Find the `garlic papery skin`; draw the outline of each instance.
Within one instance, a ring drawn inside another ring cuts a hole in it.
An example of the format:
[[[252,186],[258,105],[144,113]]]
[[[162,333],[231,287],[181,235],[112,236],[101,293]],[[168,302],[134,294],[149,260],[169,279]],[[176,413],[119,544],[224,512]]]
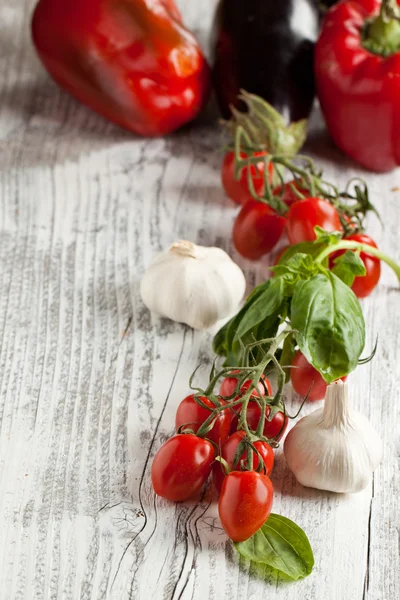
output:
[[[141,294],[144,304],[153,312],[177,322],[184,323],[195,329],[206,329],[225,317],[232,315],[239,305],[245,293],[246,283],[243,272],[222,249],[214,247],[205,247],[183,240],[175,243],[166,251],[155,257],[146,272],[141,283]]]
[[[284,445],[284,453],[289,467],[294,474],[298,482],[307,487],[341,493],[351,493],[363,490],[368,484],[374,470],[381,461],[383,449],[381,440],[366,417],[348,407],[348,386],[340,380],[327,387],[324,407],[302,418],[287,435]]]

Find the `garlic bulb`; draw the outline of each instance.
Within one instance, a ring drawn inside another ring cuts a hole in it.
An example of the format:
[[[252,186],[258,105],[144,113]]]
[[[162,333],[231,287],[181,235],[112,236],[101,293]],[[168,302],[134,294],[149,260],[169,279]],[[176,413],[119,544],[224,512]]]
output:
[[[348,408],[348,385],[339,381],[328,386],[326,394],[324,407],[302,418],[289,433],[284,443],[284,452],[289,467],[299,482],[304,486],[341,493],[349,493],[361,491],[368,485],[373,471],[382,459],[382,442],[370,423],[365,416]]]
[[[195,329],[206,329],[223,318],[231,315],[237,308],[244,295],[246,284],[243,272],[222,249],[214,247],[202,247],[187,241],[177,241],[168,250],[155,257],[141,281],[141,294],[144,303],[151,311],[178,322],[185,323]]]

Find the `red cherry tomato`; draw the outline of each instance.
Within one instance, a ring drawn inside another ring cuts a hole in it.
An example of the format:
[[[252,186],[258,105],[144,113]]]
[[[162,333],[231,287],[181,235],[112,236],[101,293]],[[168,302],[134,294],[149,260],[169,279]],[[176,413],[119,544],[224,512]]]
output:
[[[274,439],[275,441],[279,441],[285,433],[288,423],[288,417],[281,411],[277,412],[270,422],[267,420],[272,409],[268,406],[266,408],[266,416],[263,431],[263,435],[269,439]],[[256,430],[261,417],[261,409],[257,403],[257,402],[252,401],[248,404],[246,416],[248,425],[251,429]],[[231,428],[231,434],[238,428],[238,416],[235,415],[232,419]],[[235,410],[239,415],[242,405],[240,404],[235,407]]]
[[[266,395],[272,396],[272,387],[270,381],[263,375],[262,375],[257,385],[257,389],[254,389],[250,397],[258,397],[261,395]],[[252,380],[246,380],[242,386],[240,390],[242,395],[249,389],[252,384]]]
[[[240,374],[241,371],[237,370],[233,370],[231,373],[232,376],[224,378],[220,386],[219,395],[225,398],[231,396],[234,392],[237,385],[238,381],[237,377],[233,377],[234,374]],[[261,394],[265,396],[265,389],[268,391],[268,395],[272,395],[272,388],[269,381],[263,374],[261,378],[264,381],[266,388],[264,386],[261,380],[257,386]],[[244,393],[248,389],[251,384],[250,379],[244,382],[241,388],[241,392]],[[252,395],[256,396],[257,394],[255,390],[254,390]]]
[[[196,403],[194,394],[186,397],[179,405],[176,414],[176,419],[175,423],[177,431],[183,424],[196,433],[205,420],[210,417],[211,411],[216,407],[207,397],[200,397],[203,403],[210,407],[210,411]],[[225,441],[229,435],[232,416],[231,410],[227,409],[220,412],[216,419],[212,429],[207,433],[206,437],[218,445],[221,442]],[[222,404],[227,404],[222,398],[221,401]]]
[[[219,516],[223,527],[229,538],[236,542],[244,541],[249,538],[260,529],[270,515],[273,499],[273,486],[268,476],[254,471],[246,471],[242,472],[234,471],[227,475],[223,484],[218,506]]]
[[[309,363],[300,350],[297,350],[292,361],[291,378],[292,384],[294,391],[300,395],[305,397],[312,385],[308,398],[309,401],[315,401],[322,400],[325,396],[327,385],[328,385],[317,370]],[[341,378],[344,382],[347,378],[346,376]]]
[[[231,471],[234,469],[234,461],[237,448],[242,439],[247,434],[243,431],[238,431],[230,436],[221,449],[221,456],[228,464]],[[269,475],[272,471],[274,462],[274,452],[270,445],[262,441],[254,442],[254,446],[263,458],[266,471],[265,475]],[[222,488],[223,483],[226,476],[222,466],[217,460],[213,466],[213,482],[219,494]],[[246,460],[246,451],[244,451],[241,456],[235,468],[236,472],[242,470],[241,462]],[[257,469],[260,460],[255,452],[253,455],[253,469]]]
[[[316,239],[314,227],[319,226],[329,232],[342,230],[339,215],[335,207],[331,205],[328,201],[320,198],[307,198],[294,203],[290,208],[287,214],[287,223],[286,228],[287,234],[290,244],[295,244],[306,241],[312,241]]]
[[[267,420],[271,410],[268,405],[266,408],[266,417],[263,431],[263,435],[268,438],[277,441],[281,439],[285,432],[288,424],[288,417],[281,411],[277,412],[270,422]],[[251,429],[256,430],[261,416],[261,409],[257,403],[252,401],[248,403],[247,414],[247,421]],[[233,395],[238,380],[234,377],[224,378],[219,391],[221,396],[227,397]],[[272,387],[270,381],[264,376],[262,376],[264,384],[260,381],[258,386],[259,394],[255,389],[252,393],[251,397],[256,397],[260,394],[265,396],[265,388],[269,396],[272,396]],[[235,413],[232,419],[231,426],[231,433],[236,432],[238,425],[238,418],[242,405],[239,404],[235,406]],[[250,387],[251,381],[247,379],[241,388],[241,395]],[[238,371],[232,371],[233,374]],[[239,395],[235,398],[238,399]]]
[[[309,191],[303,188],[294,180],[284,183],[282,199],[288,207],[302,199],[297,195],[293,189],[293,187],[304,196],[307,197],[309,193]],[[279,195],[282,193],[282,186],[280,186],[274,190],[274,194]]]
[[[273,439],[278,442],[283,436],[287,428],[288,424],[288,416],[281,411],[278,411],[275,415],[269,422],[266,418],[263,433],[263,435],[269,439]],[[269,406],[266,412],[266,417],[268,418],[270,411]]]
[[[262,159],[257,165],[252,165],[243,167],[239,179],[235,179],[235,153],[231,151],[225,155],[222,166],[222,184],[226,194],[234,201],[239,204],[243,204],[252,197],[249,187],[248,180],[248,172],[249,168],[254,185],[255,191],[258,196],[262,196],[264,192],[264,171],[265,165]],[[273,164],[271,162],[268,167],[269,173],[269,181],[272,181],[272,177],[274,170]],[[263,151],[255,152],[256,156],[264,157],[267,153]],[[246,153],[242,152],[239,154],[243,159],[247,157]]]
[[[158,451],[154,458],[151,473],[153,487],[156,494],[172,501],[185,501],[198,493],[206,482],[210,474],[215,455],[212,444],[208,441],[191,434],[179,434],[169,439]]]
[[[278,215],[270,206],[252,199],[247,201],[241,209],[235,221],[233,229],[233,240],[236,250],[244,257],[253,260],[257,260],[266,253],[270,252],[282,236],[285,227],[286,221],[285,217]]]
[[[380,259],[376,257],[363,252],[361,252],[360,256],[366,268],[366,275],[356,277],[353,282],[352,289],[358,298],[367,297],[377,285],[379,281],[381,273],[381,264]],[[359,242],[376,248],[378,247],[371,237],[365,234],[352,234],[346,238],[346,240]],[[341,250],[331,255],[330,260],[331,269],[335,259],[344,253],[346,250]]]
[[[237,370],[233,370],[230,377],[225,377],[222,382],[219,389],[219,395],[226,398],[227,397],[231,397],[234,392],[238,382],[238,378],[232,376],[235,374],[241,372]]]

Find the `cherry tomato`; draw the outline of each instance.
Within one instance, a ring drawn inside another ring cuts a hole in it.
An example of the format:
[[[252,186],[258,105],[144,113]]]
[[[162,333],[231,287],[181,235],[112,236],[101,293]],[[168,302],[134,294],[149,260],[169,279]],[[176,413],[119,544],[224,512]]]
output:
[[[360,256],[366,268],[366,275],[356,277],[351,287],[358,298],[367,297],[377,285],[379,281],[381,273],[381,264],[380,259],[376,257],[363,252],[361,252]],[[371,237],[365,234],[352,234],[345,239],[347,240],[354,241],[368,245],[377,248],[377,245]],[[345,252],[344,250],[331,254],[330,261],[331,269],[334,263],[334,260]]]
[[[172,501],[184,501],[197,494],[205,484],[210,474],[215,455],[212,444],[208,441],[191,434],[177,434],[161,446],[154,458],[151,473],[153,487],[156,494]]]
[[[275,439],[275,441],[279,441],[285,433],[288,423],[288,417],[281,411],[277,412],[270,422],[267,420],[272,408],[268,406],[266,408],[266,416],[263,431],[263,435],[269,439]],[[247,408],[246,416],[248,425],[251,429],[256,430],[261,417],[261,409],[257,402],[250,401]],[[238,416],[235,415],[232,419],[231,428],[231,434],[238,428]],[[239,414],[242,407],[240,403],[239,405],[235,406],[235,411]]]
[[[300,395],[305,397],[312,385],[308,398],[309,401],[315,401],[322,400],[325,396],[327,385],[328,385],[317,370],[309,363],[300,350],[297,350],[292,361],[291,377],[292,384],[294,391]],[[347,378],[346,376],[341,378],[344,382]]]
[[[231,397],[234,392],[238,382],[238,379],[232,375],[236,374],[241,372],[238,370],[233,370],[230,377],[225,377],[222,382],[219,389],[219,395],[226,398],[227,397]]]
[[[288,417],[281,411],[277,412],[270,422],[267,420],[272,408],[268,406],[266,408],[266,416],[263,433],[267,438],[279,441],[285,433],[288,423]],[[256,430],[261,416],[261,409],[257,403],[252,401],[248,403],[247,414],[247,421],[251,429]],[[234,377],[224,378],[219,391],[221,396],[228,397],[233,394],[238,380]],[[262,377],[264,384],[260,381],[257,387],[261,395],[265,395],[265,388],[269,396],[272,396],[272,387],[270,381],[263,375]],[[235,413],[232,419],[231,426],[231,433],[236,432],[238,425],[238,418],[242,405],[239,404],[235,406]],[[241,394],[236,397],[237,400],[251,385],[251,380],[246,380],[241,388]],[[259,394],[255,389],[250,397],[257,397]],[[233,374],[239,371],[232,371]]]
[[[257,165],[252,165],[243,167],[239,179],[235,179],[235,153],[231,151],[225,155],[222,166],[222,184],[226,194],[238,204],[243,204],[252,197],[249,187],[248,180],[248,172],[249,168],[254,185],[255,191],[258,196],[262,196],[264,192],[264,162],[262,159]],[[269,173],[269,181],[272,181],[274,168],[271,162],[268,167]],[[264,157],[267,153],[263,151],[255,152],[255,156]],[[239,154],[243,159],[247,157],[246,153],[242,152]]]
[[[236,250],[244,257],[253,260],[257,260],[266,253],[270,252],[282,236],[286,223],[285,217],[278,215],[270,206],[252,199],[247,201],[241,209],[235,221],[233,229],[233,240]]]
[[[202,424],[210,415],[215,406],[207,397],[200,397],[203,403],[210,407],[210,411],[195,402],[195,393],[186,397],[179,405],[176,414],[176,419],[175,423],[177,431],[183,424],[196,433]],[[205,436],[218,445],[220,441],[225,441],[229,435],[232,416],[231,410],[223,410],[219,413],[211,430]],[[225,400],[221,399],[221,404],[226,404]]]
[[[224,480],[218,506],[219,516],[223,527],[229,538],[236,542],[244,541],[249,538],[260,529],[270,515],[273,499],[273,486],[268,476],[254,471],[232,471]]]
[[[282,199],[288,207],[302,199],[297,195],[293,189],[293,186],[297,190],[304,196],[308,197],[309,191],[302,188],[299,183],[294,180],[284,183],[284,188],[283,192]],[[282,193],[282,186],[280,186],[274,190],[274,194],[279,195]]]
[[[278,411],[275,415],[269,422],[266,418],[263,433],[263,435],[269,439],[273,439],[278,442],[283,436],[287,428],[288,424],[288,416],[281,411]],[[266,417],[268,417],[270,413],[270,410],[268,406],[266,413]]]
[[[316,239],[314,227],[319,226],[329,232],[342,230],[339,215],[335,207],[331,205],[328,201],[320,198],[307,198],[294,203],[290,208],[287,214],[287,223],[286,228],[287,234],[290,244],[295,244],[306,241],[312,241]]]
[[[238,431],[230,436],[221,449],[221,456],[228,464],[231,471],[234,469],[234,461],[237,448],[242,439],[247,434],[243,431]],[[274,460],[274,452],[270,445],[262,441],[254,442],[254,446],[263,458],[266,471],[266,476],[270,474],[273,468]],[[225,477],[225,473],[221,464],[217,460],[213,466],[213,482],[218,492],[220,494]],[[241,456],[235,468],[238,471],[242,470],[241,461],[246,461],[246,451],[244,451]],[[255,452],[253,455],[253,469],[257,469],[260,460]]]
[[[238,379],[232,375],[236,374],[240,374],[241,371],[237,370],[233,370],[231,373],[232,376],[224,378],[220,386],[219,395],[225,398],[232,396],[238,383]],[[261,378],[264,382],[269,395],[272,395],[272,388],[269,381],[263,374]],[[241,388],[242,393],[246,391],[249,387],[252,381],[248,380],[244,382]],[[265,389],[264,384],[260,381],[257,386],[263,396],[265,393]],[[256,396],[257,394],[255,389],[252,395]]]

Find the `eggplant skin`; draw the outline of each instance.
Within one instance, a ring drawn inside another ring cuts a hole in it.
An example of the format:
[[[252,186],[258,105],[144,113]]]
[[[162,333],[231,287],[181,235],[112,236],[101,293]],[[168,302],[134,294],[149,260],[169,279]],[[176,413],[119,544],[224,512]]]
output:
[[[218,102],[222,114],[226,119],[231,115],[230,105],[241,107],[237,97],[241,89],[262,97],[278,110],[290,122],[309,117],[315,95],[314,73],[313,68],[314,47],[319,31],[320,18],[317,0],[220,0],[216,13],[214,28],[214,41],[213,80]]]

